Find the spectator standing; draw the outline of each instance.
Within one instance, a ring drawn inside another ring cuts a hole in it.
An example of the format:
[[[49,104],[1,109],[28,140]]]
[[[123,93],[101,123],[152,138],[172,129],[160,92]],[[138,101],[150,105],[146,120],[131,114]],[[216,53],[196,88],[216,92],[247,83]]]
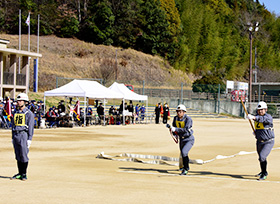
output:
[[[0,97],[0,127],[2,127],[0,128],[5,127],[5,120],[4,116],[5,114],[4,110],[5,104],[3,103],[3,99],[4,98]]]
[[[109,124],[115,124],[116,121],[115,110],[114,106],[111,106],[108,112],[109,114]]]
[[[144,120],[146,109],[143,103],[140,109],[141,117],[141,121],[145,121]]]
[[[170,116],[169,108],[167,103],[166,102],[163,108],[163,123],[166,124],[167,124],[168,116]]]
[[[119,114],[122,114],[123,110],[123,102],[121,102],[119,109]]]
[[[38,117],[37,113],[38,109],[37,102],[35,100],[31,100],[31,102],[28,107],[30,111],[34,114],[34,127],[39,128],[39,121],[37,115]]]
[[[38,106],[37,104],[37,113],[38,121],[38,125],[40,128],[41,121],[43,116],[44,110],[43,100],[42,102],[41,100],[37,102]]]
[[[134,120],[138,121],[140,109],[139,104],[136,104],[135,109],[135,117],[136,119]]]
[[[115,107],[114,116],[115,120],[115,124],[120,125],[121,123],[121,117],[118,109],[116,108]]]
[[[109,115],[114,115],[115,110],[114,106],[111,106],[109,110]]]
[[[93,112],[92,108],[88,105],[86,109],[86,125],[88,125],[92,124],[92,116]]]
[[[82,107],[80,107],[80,121],[78,121],[78,124],[82,126],[84,125],[84,118],[85,114]]]
[[[99,124],[101,124],[101,120],[104,119],[102,120],[106,119],[104,117],[104,108],[102,103],[101,102],[97,108],[97,112],[99,120]]]
[[[132,121],[130,122],[134,123],[134,107],[132,101],[130,101],[130,104],[128,106],[128,110],[131,114],[130,118],[131,118]]]
[[[159,124],[159,120],[161,112],[161,103],[158,103],[155,108],[155,115],[156,115],[155,119],[155,123],[158,124]]]

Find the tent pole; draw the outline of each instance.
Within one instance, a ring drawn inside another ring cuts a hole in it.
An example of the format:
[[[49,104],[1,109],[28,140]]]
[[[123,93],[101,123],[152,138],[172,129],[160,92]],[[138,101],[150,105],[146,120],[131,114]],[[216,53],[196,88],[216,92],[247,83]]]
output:
[[[86,127],[86,107],[87,105],[86,96],[84,96],[84,103],[85,107],[84,112],[84,127]]]
[[[124,110],[125,110],[124,103],[125,100],[124,97],[122,102],[123,104],[123,125],[125,125],[125,121]]]
[[[147,120],[148,116],[147,118],[148,114],[148,98],[146,101],[146,113],[145,111],[146,119],[146,123],[148,123],[148,118]]]
[[[45,114],[46,109],[45,98],[45,94],[44,96],[44,116]]]
[[[65,111],[65,115],[67,111],[67,96],[64,96],[64,101]]]
[[[104,99],[104,103],[103,101],[104,107],[104,127],[106,125],[105,122],[106,118],[105,109],[106,108],[105,101],[105,97]]]

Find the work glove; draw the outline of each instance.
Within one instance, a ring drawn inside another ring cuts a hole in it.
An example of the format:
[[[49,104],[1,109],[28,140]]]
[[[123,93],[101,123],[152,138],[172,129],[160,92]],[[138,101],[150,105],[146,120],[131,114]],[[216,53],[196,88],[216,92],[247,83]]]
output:
[[[27,144],[28,150],[31,145],[32,140],[31,142],[31,140],[27,140]]]
[[[176,131],[176,128],[175,127],[171,127],[171,131],[174,132]]]
[[[248,114],[247,118],[250,119],[254,119],[256,117],[250,114]]]

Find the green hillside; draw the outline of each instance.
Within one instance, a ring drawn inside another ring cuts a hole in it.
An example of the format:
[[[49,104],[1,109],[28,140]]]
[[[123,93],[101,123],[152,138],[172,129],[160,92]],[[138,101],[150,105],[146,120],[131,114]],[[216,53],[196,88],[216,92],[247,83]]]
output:
[[[249,28],[253,26],[252,39],[253,47],[256,51],[259,81],[280,81],[279,71],[280,67],[280,17],[270,13],[258,0],[131,0],[124,1],[118,0],[91,0],[37,1],[33,0],[15,1],[0,0],[0,33],[18,35],[19,9],[21,9],[22,27],[22,33],[27,34],[27,25],[24,23],[30,11],[31,34],[36,35],[37,31],[37,17],[40,13],[40,34],[43,44],[40,48],[42,54],[52,51],[53,55],[47,56],[53,62],[47,64],[42,60],[44,75],[53,79],[42,84],[43,87],[50,86],[56,76],[62,76],[69,77],[74,75],[80,77],[100,77],[108,81],[113,79],[106,69],[112,70],[116,54],[122,58],[118,61],[123,69],[119,75],[123,81],[154,81],[158,84],[163,85],[160,81],[169,82],[173,81],[168,75],[172,76],[174,71],[172,67],[185,73],[195,79],[207,76],[215,77],[219,73],[223,73],[218,78],[223,81],[227,80],[248,80],[249,54],[250,47]],[[142,60],[132,57],[141,52],[147,54]],[[153,68],[157,60],[161,61],[158,66],[162,69]],[[150,61],[152,65],[146,65],[142,63]],[[77,58],[77,62],[69,58]],[[257,24],[258,31],[254,32]],[[135,66],[141,70],[134,70]],[[116,48],[125,50],[116,51]],[[155,74],[159,79],[154,78]]]
[[[40,36],[40,51],[42,57],[39,61],[39,91],[43,91],[55,88],[56,86],[56,77],[67,78],[91,78],[102,79],[105,86],[110,86],[115,80],[116,49],[121,49],[112,46],[98,45],[87,43],[77,39],[61,38],[51,35],[53,36]],[[159,57],[146,54],[131,49],[117,50],[118,77],[116,81],[120,82],[133,84],[135,86],[142,86],[144,79],[146,86],[160,86],[168,88],[181,86],[181,82],[190,84],[191,82],[187,74],[179,70],[176,70],[170,66],[168,62]],[[14,35],[0,34],[0,38],[10,40],[8,47],[18,49],[18,35]],[[32,52],[37,52],[37,36],[32,35],[30,48]],[[22,35],[22,49],[27,51],[28,39],[28,35]],[[30,67],[31,73],[30,90],[33,90],[33,62]]]

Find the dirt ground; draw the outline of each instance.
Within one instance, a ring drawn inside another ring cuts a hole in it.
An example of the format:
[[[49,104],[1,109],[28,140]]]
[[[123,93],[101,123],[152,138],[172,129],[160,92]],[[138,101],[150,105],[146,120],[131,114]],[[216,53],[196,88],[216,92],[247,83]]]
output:
[[[0,180],[1,184],[0,191],[0,203],[26,203],[30,204],[59,203],[189,203],[268,203],[279,203],[280,197],[280,161],[280,143],[278,137],[280,133],[280,120],[274,120],[276,139],[274,149],[268,157],[268,169],[269,175],[267,181],[257,181],[254,175],[260,172],[259,164],[255,150],[255,141],[248,121],[241,119],[194,119],[195,144],[190,153],[190,159],[201,159],[205,161],[213,159],[218,155],[229,156],[244,151],[249,153],[221,159],[217,159],[202,165],[190,164],[191,169],[188,176],[179,176],[178,166],[154,164],[147,164],[124,161],[117,161],[95,158],[99,153],[103,152],[108,155],[114,156],[123,153],[131,153],[145,155],[153,155],[173,157],[178,157],[179,153],[178,147],[173,141],[167,129],[163,124],[142,124],[122,126],[94,126],[83,128],[63,128],[36,130],[29,153],[28,181],[12,180],[8,178],[18,172],[11,142],[11,130],[0,130]]]

